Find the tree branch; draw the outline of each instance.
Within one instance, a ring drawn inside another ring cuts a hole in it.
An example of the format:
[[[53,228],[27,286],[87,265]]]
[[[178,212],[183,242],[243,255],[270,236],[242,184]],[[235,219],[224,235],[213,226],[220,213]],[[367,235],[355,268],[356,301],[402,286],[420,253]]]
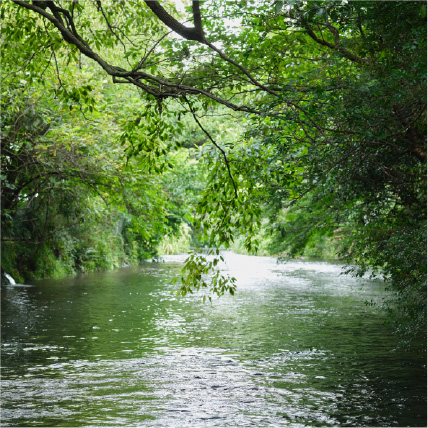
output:
[[[198,41],[202,41],[205,39],[203,30],[202,26],[201,15],[199,5],[199,0],[193,0],[192,3],[194,22],[195,32],[200,36],[200,40]]]
[[[253,84],[259,87],[269,93],[276,96],[278,93],[273,90],[257,81],[244,67],[232,59],[226,56],[222,51],[206,40],[202,29],[201,16],[198,0],[194,0],[192,3],[195,27],[191,29],[185,27],[167,13],[157,1],[145,0],[145,2],[148,6],[162,22],[175,32],[188,40],[195,40],[207,46],[218,54],[224,61],[228,62],[243,72]]]
[[[278,93],[266,86],[257,81],[244,67],[232,59],[226,56],[220,49],[216,48],[213,44],[208,42],[209,41],[205,41],[204,44],[211,48],[213,51],[217,52],[220,57],[225,61],[228,62],[236,67],[244,73],[254,85],[273,95],[277,96],[279,94]]]
[[[262,113],[245,105],[240,106],[219,97],[206,90],[190,86],[180,84],[139,71],[132,70],[128,71],[116,66],[110,64],[92,50],[88,44],[77,34],[65,27],[61,19],[57,18],[38,5],[22,0],[11,0],[16,4],[27,9],[34,11],[51,22],[60,32],[64,40],[73,45],[82,53],[99,64],[107,74],[112,75],[114,83],[130,83],[142,89],[148,93],[158,98],[172,97],[177,98],[184,94],[198,94],[203,95],[235,111],[239,111],[256,114]],[[157,2],[151,1],[147,1],[149,7],[152,6],[156,7],[156,2],[167,16],[166,12]],[[183,28],[187,28],[171,17],[175,21]],[[144,80],[150,84],[141,83],[141,80]],[[198,9],[195,7],[196,15]],[[154,84],[155,82],[156,86],[150,86]],[[121,78],[125,80],[117,80]],[[195,39],[199,41],[199,38]]]
[[[227,168],[230,179],[233,185],[235,195],[236,199],[238,196],[236,184],[231,173],[229,160],[228,159],[226,153],[214,140],[208,132],[207,132],[198,119],[193,108],[188,100],[186,96],[183,97],[189,107],[194,119],[202,131],[206,134],[209,139],[214,145],[222,154]]]
[[[315,33],[306,21],[303,21],[302,23],[308,34],[311,38],[319,44],[327,47],[333,50],[336,50],[342,53],[344,57],[356,63],[361,64],[366,64],[368,61],[354,54],[338,44],[339,38],[339,34],[337,30],[332,26],[328,26],[329,29],[334,35],[336,43],[335,44],[328,42],[323,39],[318,38]]]
[[[186,27],[169,14],[156,0],[145,0],[146,5],[150,8],[155,15],[168,27],[181,36],[187,40],[192,40],[202,42],[204,41],[200,17],[199,6],[198,1],[193,1],[193,6],[195,26],[196,27],[192,28]]]

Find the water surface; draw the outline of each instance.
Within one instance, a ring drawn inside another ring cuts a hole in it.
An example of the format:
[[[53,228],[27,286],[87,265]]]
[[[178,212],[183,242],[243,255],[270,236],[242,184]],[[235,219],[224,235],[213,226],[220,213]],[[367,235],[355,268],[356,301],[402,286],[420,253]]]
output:
[[[239,280],[236,296],[225,296],[211,304],[201,304],[201,296],[193,295],[178,299],[171,296],[172,280],[181,268],[182,256],[165,256],[165,263],[146,263],[141,266],[59,280],[36,281],[32,286],[2,286],[2,426],[154,426],[158,427],[319,426],[426,426],[426,361],[412,351],[395,350],[399,339],[393,336],[383,313],[364,303],[371,300],[380,301],[385,295],[383,283],[341,275],[342,266],[318,262],[291,262],[279,265],[273,258],[241,256],[227,253],[225,268]]]

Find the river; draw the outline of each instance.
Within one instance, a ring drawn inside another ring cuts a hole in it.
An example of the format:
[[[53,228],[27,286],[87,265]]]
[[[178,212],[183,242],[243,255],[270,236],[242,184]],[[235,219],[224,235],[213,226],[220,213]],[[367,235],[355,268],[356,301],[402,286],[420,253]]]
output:
[[[149,263],[112,272],[96,273],[58,280],[35,281],[29,286],[2,286],[2,426],[116,426],[167,427],[388,426],[426,426],[426,361],[412,351],[396,349],[398,341],[385,321],[384,313],[364,302],[385,298],[384,284],[368,279],[357,279],[341,274],[343,268],[335,263],[294,261],[279,265],[274,258],[235,255],[227,252],[225,269],[238,278],[238,293],[203,304],[200,295],[191,294],[182,299],[171,296],[172,279],[182,268],[183,256],[164,256],[165,263]]]

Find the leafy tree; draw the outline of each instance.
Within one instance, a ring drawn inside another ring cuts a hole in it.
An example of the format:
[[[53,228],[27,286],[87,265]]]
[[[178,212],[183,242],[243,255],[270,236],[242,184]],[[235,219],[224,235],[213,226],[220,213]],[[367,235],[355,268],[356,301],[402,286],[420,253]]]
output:
[[[46,106],[43,110],[32,97],[25,100],[20,109],[14,111],[14,105],[3,105],[4,112],[2,126],[2,163],[3,167],[2,186],[2,258],[3,266],[18,277],[42,276],[121,266],[122,262],[145,258],[154,252],[156,244],[167,227],[164,193],[158,180],[150,178],[135,161],[126,163],[122,156],[115,156],[111,149],[107,156],[103,153],[105,140],[95,141],[86,124],[70,119],[66,121],[64,115],[55,118],[53,111]],[[70,141],[68,132],[72,128],[74,141]]]
[[[151,115],[150,105],[135,92],[115,87],[81,58],[71,58],[53,50],[45,58],[46,49],[30,53],[34,46],[30,44],[29,51],[23,48],[24,33],[8,26],[10,22],[6,19],[5,26],[9,36],[2,51],[2,192],[2,267],[19,280],[120,266],[124,263],[135,263],[155,254],[157,244],[174,225],[170,213],[176,205],[168,201],[164,181],[170,167],[166,155],[167,141],[159,139],[159,135],[170,130],[171,126],[158,120],[156,115]],[[131,157],[137,143],[140,153],[138,157]],[[35,55],[40,55],[39,62],[33,63]],[[11,22],[17,17],[9,16]]]
[[[290,8],[286,14],[306,32],[306,39],[299,40],[308,52],[313,41],[341,54],[322,58],[317,66],[305,65],[305,83],[301,87],[304,99],[300,104],[308,114],[285,112],[286,127],[281,131],[282,120],[277,117],[258,120],[258,125],[248,133],[267,145],[275,145],[270,165],[280,160],[281,168],[287,171],[286,179],[280,180],[283,194],[278,193],[277,181],[271,183],[269,195],[270,203],[276,209],[289,206],[286,224],[280,224],[282,249],[293,255],[301,253],[309,241],[324,235],[338,238],[342,256],[355,265],[354,272],[361,275],[368,271],[383,272],[395,296],[391,308],[398,307],[406,322],[399,325],[406,330],[405,338],[425,331],[426,307],[426,118],[426,47],[424,5],[413,3],[358,2],[345,5],[311,3],[309,8]],[[346,28],[348,40],[342,40],[338,32]],[[289,99],[294,95],[290,87]],[[348,61],[358,65],[349,66]]]

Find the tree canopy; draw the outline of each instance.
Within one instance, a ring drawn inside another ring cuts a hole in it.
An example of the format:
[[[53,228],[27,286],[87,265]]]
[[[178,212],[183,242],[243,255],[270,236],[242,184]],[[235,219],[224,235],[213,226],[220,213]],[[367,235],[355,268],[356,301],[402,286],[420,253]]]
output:
[[[2,199],[7,221],[16,221],[16,206],[42,201],[34,198],[42,181],[62,189],[71,179],[70,189],[107,195],[117,212],[126,210],[131,231],[153,247],[156,236],[175,229],[180,222],[188,221],[213,253],[239,239],[247,251],[256,251],[265,239],[270,253],[297,257],[318,242],[327,242],[358,276],[368,272],[385,276],[391,289],[390,311],[397,308],[408,337],[425,331],[426,309],[426,6],[425,2],[327,1],[279,0],[273,1],[196,1],[180,9],[181,3],[150,1],[34,1],[12,0],[1,5],[4,37],[2,41],[4,132],[3,165],[7,168]],[[206,286],[218,294],[235,291],[234,280],[225,278],[215,268],[218,258],[210,262],[203,255],[193,254],[188,259],[179,292],[184,293]],[[180,173],[193,174],[194,182],[180,197],[172,184]],[[195,147],[204,172],[196,177],[189,162],[179,163],[193,151],[185,147]],[[83,141],[80,151],[77,141],[67,141],[67,126]],[[105,186],[115,191],[102,192]],[[211,272],[211,281],[204,279]]]

